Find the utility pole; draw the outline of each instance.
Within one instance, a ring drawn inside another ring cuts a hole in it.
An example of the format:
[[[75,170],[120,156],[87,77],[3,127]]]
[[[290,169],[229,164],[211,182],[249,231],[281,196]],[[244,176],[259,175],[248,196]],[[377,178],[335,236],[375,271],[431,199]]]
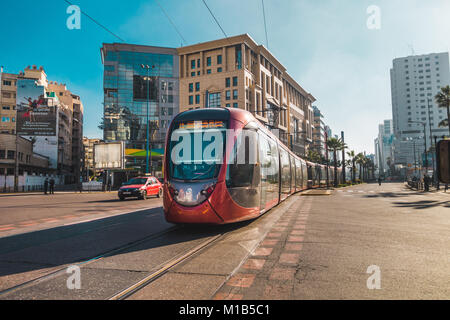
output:
[[[328,147],[328,135],[326,131],[325,133],[325,139],[326,157],[326,173],[327,189],[329,189],[329,164]]]
[[[151,152],[149,148],[150,148],[149,143],[150,130],[149,129],[149,113],[150,93],[150,81],[149,74],[150,68],[154,69],[154,66],[152,66],[141,64],[142,68],[147,70],[147,100],[146,121],[146,173],[149,173],[149,152]]]
[[[433,145],[432,127],[430,113],[430,99],[427,99],[428,109],[429,131],[430,129],[430,151],[432,155],[432,159],[433,175],[434,176],[436,175],[435,168],[435,160],[434,151],[433,153],[431,149]]]
[[[346,175],[345,158],[345,148],[343,148],[342,151],[342,183],[345,184],[346,182]],[[343,145],[344,143],[344,131],[341,131],[341,138]]]

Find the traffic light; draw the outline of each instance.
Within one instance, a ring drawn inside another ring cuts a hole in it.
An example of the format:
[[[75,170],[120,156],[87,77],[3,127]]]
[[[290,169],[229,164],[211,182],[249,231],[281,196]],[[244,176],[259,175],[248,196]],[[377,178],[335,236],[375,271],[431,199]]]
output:
[[[450,140],[441,140],[437,145],[437,160],[438,176],[439,180],[443,183],[450,183]]]

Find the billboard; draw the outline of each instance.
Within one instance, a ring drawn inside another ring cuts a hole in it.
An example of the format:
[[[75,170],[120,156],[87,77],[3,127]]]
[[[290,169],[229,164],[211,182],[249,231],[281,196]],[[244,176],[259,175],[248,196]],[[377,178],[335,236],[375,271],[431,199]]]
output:
[[[57,100],[54,98],[47,98],[45,94],[45,87],[38,84],[36,80],[30,79],[19,79],[17,82],[17,104],[16,108],[17,112],[16,124],[17,128],[17,134],[24,136],[56,136],[57,132],[57,114],[58,110],[57,105]]]
[[[125,147],[124,142],[110,142],[108,143],[100,143],[94,144],[94,165],[95,169],[124,169],[125,165]]]

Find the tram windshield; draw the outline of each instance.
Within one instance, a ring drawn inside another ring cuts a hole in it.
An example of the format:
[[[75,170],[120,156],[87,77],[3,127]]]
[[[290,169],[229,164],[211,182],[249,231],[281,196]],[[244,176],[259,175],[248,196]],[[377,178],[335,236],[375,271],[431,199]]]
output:
[[[169,178],[186,181],[196,181],[212,179],[217,177],[223,162],[226,138],[226,129],[227,125],[225,121],[205,120],[200,121],[193,121],[176,123],[170,135],[168,155],[170,157],[169,161]]]

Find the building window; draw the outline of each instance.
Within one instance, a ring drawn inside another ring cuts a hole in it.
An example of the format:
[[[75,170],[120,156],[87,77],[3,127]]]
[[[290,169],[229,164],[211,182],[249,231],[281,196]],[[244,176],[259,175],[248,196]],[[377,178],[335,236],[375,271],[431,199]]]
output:
[[[195,97],[195,102],[196,104],[200,104],[200,96],[198,93]]]
[[[211,57],[207,57],[207,66],[211,66]]]
[[[189,105],[193,105],[193,96],[191,96],[193,95],[189,96]]]
[[[226,100],[230,100],[231,98],[231,94],[230,90],[228,90],[224,93],[226,93]]]
[[[218,67],[220,68],[217,68],[217,72],[220,73],[222,72],[222,67]]]
[[[227,88],[231,86],[230,78],[226,78],[225,81],[225,85]]]
[[[233,103],[233,108],[238,108],[238,103]]]
[[[189,92],[193,92],[193,83],[189,83]]]
[[[195,72],[191,72],[191,77],[195,77]]]
[[[207,69],[207,74],[211,74],[211,69]]]
[[[3,83],[3,85],[7,86],[11,86],[12,84],[12,82],[8,80],[4,80]]]
[[[191,69],[195,69],[195,60],[191,60]]]
[[[15,151],[13,150],[8,150],[7,153],[7,159],[14,159],[15,157]]]
[[[226,105],[226,108],[230,108],[230,104],[228,102]]]
[[[218,55],[217,58],[217,64],[222,64],[222,55]]]
[[[195,85],[195,90],[196,92],[200,91],[200,82],[196,82]]]
[[[241,69],[242,67],[242,49],[240,44],[235,46],[235,55],[236,67],[237,69]]]
[[[233,100],[238,99],[238,90],[233,90]]]
[[[212,108],[215,107],[220,107],[221,105],[221,100],[220,102],[221,94],[219,93],[210,93],[208,99],[208,107]]]
[[[200,68],[200,59],[197,59],[197,67]]]
[[[238,84],[238,77],[233,77],[233,86],[237,86]]]
[[[2,122],[10,122],[10,118],[8,117],[2,117]]]
[[[0,159],[4,159],[6,154],[5,155],[5,150],[0,150]]]

